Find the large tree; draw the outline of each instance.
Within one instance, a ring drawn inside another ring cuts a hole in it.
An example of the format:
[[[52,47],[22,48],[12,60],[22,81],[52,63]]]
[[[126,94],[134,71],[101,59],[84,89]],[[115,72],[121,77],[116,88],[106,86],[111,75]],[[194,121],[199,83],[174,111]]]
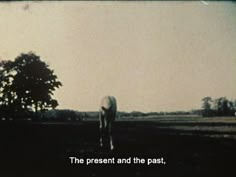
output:
[[[216,99],[215,100],[215,108],[218,116],[226,116],[233,115],[234,113],[234,109],[233,102],[229,100],[225,97],[221,97]]]
[[[31,52],[18,56],[14,61],[5,61],[0,63],[0,104],[7,107],[12,107],[15,111],[24,110],[28,110],[30,109],[36,112],[50,108],[55,108],[58,104],[57,100],[52,98],[53,92],[56,88],[58,88],[63,85],[58,81],[57,77],[54,73],[45,62],[41,61],[39,56]]]

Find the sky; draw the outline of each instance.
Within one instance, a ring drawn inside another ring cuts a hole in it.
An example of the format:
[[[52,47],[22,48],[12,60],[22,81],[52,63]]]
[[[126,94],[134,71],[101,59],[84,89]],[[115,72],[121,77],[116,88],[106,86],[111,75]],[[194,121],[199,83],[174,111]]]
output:
[[[145,112],[156,111],[171,111],[196,109],[201,107],[201,99],[206,96],[214,98],[225,96],[230,99],[236,98],[236,3],[232,2],[169,1],[131,2],[83,2],[79,1],[63,2],[54,1],[52,2],[0,2],[0,60],[13,60],[22,53],[34,52],[54,70],[59,79],[63,83],[62,87],[55,91],[54,96],[59,102],[59,109],[73,109],[83,111],[94,111],[98,110],[101,98],[106,95],[112,95],[116,97],[119,111],[141,111]]]

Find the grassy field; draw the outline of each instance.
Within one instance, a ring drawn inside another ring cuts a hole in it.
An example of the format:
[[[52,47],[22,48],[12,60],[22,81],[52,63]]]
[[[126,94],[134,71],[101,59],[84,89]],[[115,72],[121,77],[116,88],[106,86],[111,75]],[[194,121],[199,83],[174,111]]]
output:
[[[6,177],[9,176],[81,176],[187,176],[234,176],[236,160],[236,120],[234,117],[228,118],[208,118],[177,116],[156,117],[125,119],[121,119],[115,122],[114,127],[114,138],[115,150],[111,152],[99,148],[99,136],[98,121],[87,121],[75,123],[33,123],[29,121],[24,123],[6,122],[0,122],[0,135],[1,139],[0,156],[1,169],[0,176]],[[73,157],[71,156],[85,159],[90,158],[123,158],[127,159],[136,157],[146,159],[157,159],[163,157],[166,164],[153,164],[149,165],[145,164],[95,164],[91,165],[79,164],[71,164],[69,157]]]
[[[193,117],[184,116],[180,117],[170,116],[166,116],[164,117],[157,117],[149,118],[150,121],[154,121],[158,122],[158,128],[165,129],[169,129],[179,131],[180,134],[199,135],[211,137],[215,137],[226,138],[236,139],[236,117],[197,117],[191,116]]]

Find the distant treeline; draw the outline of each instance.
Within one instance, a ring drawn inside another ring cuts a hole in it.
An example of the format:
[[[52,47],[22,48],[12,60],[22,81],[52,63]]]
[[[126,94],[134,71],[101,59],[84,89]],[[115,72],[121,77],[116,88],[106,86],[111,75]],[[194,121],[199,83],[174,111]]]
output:
[[[218,99],[214,100],[207,98],[203,98],[203,109],[199,109],[188,111],[161,112],[151,112],[145,113],[138,111],[127,112],[117,111],[117,119],[134,118],[143,118],[163,116],[189,116],[196,115],[201,116],[201,115],[209,117],[214,116],[233,116],[235,111],[235,107],[232,107],[232,103],[226,99]],[[1,111],[1,106],[0,109],[0,116],[1,120],[22,120],[43,121],[62,122],[69,121],[73,121],[94,120],[98,120],[99,116],[99,111],[86,111],[88,112],[66,109],[59,110],[61,109],[44,110],[36,112],[32,111],[19,112],[13,114],[9,112],[7,114]]]
[[[99,112],[97,111],[93,111],[87,112],[65,109],[55,109],[43,111],[36,112],[30,111],[22,112],[18,112],[13,114],[9,112],[8,113],[1,111],[1,106],[0,108],[0,118],[3,120],[23,120],[44,121],[73,121],[79,121],[91,119],[94,120],[99,118]],[[153,112],[145,113],[137,111],[129,112],[124,112],[118,111],[117,114],[117,119],[128,118],[150,117],[160,116],[171,115],[188,115],[193,114],[192,110],[191,112],[182,111],[170,112]],[[195,114],[197,114],[197,112],[194,113]]]
[[[221,97],[219,98],[213,99],[210,97],[204,97],[202,100],[202,115],[205,116],[209,117],[210,116],[234,116],[236,111],[236,100],[230,100],[225,97]]]

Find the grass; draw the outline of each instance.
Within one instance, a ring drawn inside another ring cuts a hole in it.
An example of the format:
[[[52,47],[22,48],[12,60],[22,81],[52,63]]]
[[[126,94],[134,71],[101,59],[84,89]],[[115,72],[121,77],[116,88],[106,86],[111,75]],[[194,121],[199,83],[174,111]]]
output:
[[[18,124],[13,121],[0,122],[0,139],[1,143],[0,150],[0,164],[2,168],[0,175],[5,177],[12,176],[34,176],[38,177],[53,176],[112,176],[143,176],[234,176],[236,160],[236,140],[229,136],[235,136],[235,118],[224,118],[171,117],[158,117],[148,119],[136,118],[123,121],[122,119],[115,122],[114,127],[114,135],[115,151],[111,152],[99,148],[99,136],[98,121],[87,121],[76,123],[34,123],[30,122]],[[157,158],[164,157],[167,165],[129,165],[125,164],[121,165],[93,165],[89,166],[79,165],[73,165],[69,163],[69,156],[88,158],[107,158],[111,157],[122,158],[135,157],[146,158]]]

